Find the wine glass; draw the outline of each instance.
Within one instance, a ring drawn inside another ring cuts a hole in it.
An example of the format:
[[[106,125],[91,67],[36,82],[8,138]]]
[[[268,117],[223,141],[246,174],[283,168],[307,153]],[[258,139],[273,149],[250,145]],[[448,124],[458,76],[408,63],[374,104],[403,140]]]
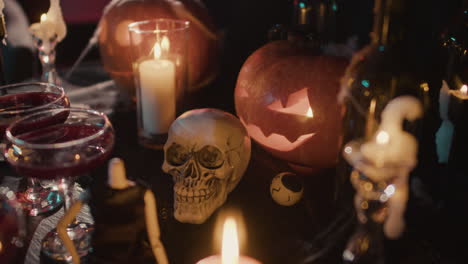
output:
[[[6,136],[8,143],[5,153],[5,157],[18,173],[28,178],[45,179],[57,179],[59,190],[64,194],[64,210],[67,210],[72,203],[72,192],[75,178],[96,168],[109,158],[114,142],[114,134],[112,126],[106,115],[94,110],[80,109],[51,109],[29,115],[13,123],[6,131]],[[74,242],[80,256],[86,255],[90,247],[90,241],[89,234],[92,229],[91,224],[74,222],[67,229],[68,234]],[[58,236],[55,229],[46,235],[42,242],[42,252],[52,259],[59,261],[68,261],[70,256]]]
[[[22,83],[0,86],[0,161],[4,161],[3,151],[5,147],[4,136],[6,128],[14,121],[24,116],[44,109],[61,108],[68,108],[70,104],[68,99],[62,87],[47,83],[33,82]],[[19,200],[22,204],[25,210],[29,211],[29,214],[33,216],[54,210],[63,203],[58,191],[42,187],[39,181],[29,177],[28,183],[28,187],[25,192],[17,194]]]

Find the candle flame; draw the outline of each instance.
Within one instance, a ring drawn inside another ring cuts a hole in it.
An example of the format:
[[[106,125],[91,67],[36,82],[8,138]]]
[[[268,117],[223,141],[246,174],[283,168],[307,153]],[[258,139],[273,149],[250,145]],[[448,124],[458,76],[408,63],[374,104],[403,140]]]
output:
[[[465,84],[461,86],[460,91],[462,94],[467,95],[468,93],[468,86]]]
[[[170,46],[170,42],[168,38],[166,37],[168,36],[163,36],[161,43],[161,46],[163,50],[167,52],[168,51],[169,51]]]
[[[161,56],[161,47],[159,43],[157,42],[156,42],[153,48],[154,57],[155,59],[159,59]]]
[[[311,107],[309,107],[307,112],[306,115],[307,117],[311,118],[315,115],[313,115],[313,111]]]
[[[389,141],[389,136],[388,132],[385,131],[381,131],[377,134],[376,138],[377,144],[383,145],[388,143]]]
[[[41,15],[40,20],[42,22],[46,21],[47,19],[47,13],[46,15],[45,13]]]
[[[221,256],[222,260],[221,264],[239,264],[239,245],[237,231],[237,226],[235,220],[232,218],[228,218],[225,222],[223,227],[222,250]]]

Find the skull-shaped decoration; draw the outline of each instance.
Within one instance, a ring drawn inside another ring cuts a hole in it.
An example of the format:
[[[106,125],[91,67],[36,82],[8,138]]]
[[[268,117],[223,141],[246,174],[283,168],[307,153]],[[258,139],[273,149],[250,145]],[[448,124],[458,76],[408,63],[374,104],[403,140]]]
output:
[[[218,208],[226,201],[227,196],[236,186],[247,168],[251,152],[251,142],[243,125],[236,117],[228,113],[215,109],[197,109],[186,112],[173,122],[168,133],[168,139],[164,147],[165,159],[162,167],[163,171],[171,175],[174,181],[174,217],[181,222],[197,224],[203,223]]]

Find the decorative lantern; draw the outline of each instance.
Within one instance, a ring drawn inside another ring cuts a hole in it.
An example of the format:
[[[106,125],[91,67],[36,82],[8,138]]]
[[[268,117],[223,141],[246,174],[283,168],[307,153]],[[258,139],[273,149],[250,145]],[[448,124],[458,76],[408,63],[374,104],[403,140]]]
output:
[[[255,141],[275,156],[290,163],[298,172],[309,173],[316,169],[331,167],[336,164],[341,143],[341,130],[342,108],[337,102],[337,96],[339,89],[339,81],[348,63],[346,59],[331,56],[317,55],[307,49],[292,42],[280,40],[269,43],[253,53],[244,64],[239,74],[235,92],[235,102],[237,114],[246,127],[249,134]]]
[[[129,90],[132,95],[135,96],[135,91],[131,60],[131,50],[128,29],[129,24],[136,21],[164,18],[185,20],[191,22],[190,37],[190,45],[188,45],[188,50],[189,62],[188,66],[190,90],[194,90],[206,84],[214,78],[216,73],[218,52],[220,42],[215,28],[206,8],[202,5],[200,1],[192,0],[182,0],[178,1],[170,0],[123,0],[112,6],[103,16],[101,22],[101,32],[99,36],[99,43],[102,62],[106,70],[119,85]]]

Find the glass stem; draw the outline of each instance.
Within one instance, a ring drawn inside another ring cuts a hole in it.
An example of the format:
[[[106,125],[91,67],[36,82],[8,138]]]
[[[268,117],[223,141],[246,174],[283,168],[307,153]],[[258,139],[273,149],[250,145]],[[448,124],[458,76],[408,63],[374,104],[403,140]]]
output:
[[[56,55],[55,49],[52,49],[47,53],[43,51],[39,51],[39,57],[42,67],[42,81],[54,84],[58,84],[58,75],[56,71],[55,65],[55,61]]]
[[[357,192],[355,198],[355,205],[358,223],[354,233],[349,240],[343,255],[344,263],[363,264],[380,264],[384,263],[384,237],[383,226],[387,217],[388,197],[384,195],[384,189],[388,186],[389,182],[375,182],[361,174],[358,181],[354,183],[360,186],[367,186],[363,188],[357,188]],[[352,173],[359,173],[356,170]]]
[[[62,191],[64,199],[64,203],[63,207],[64,209],[64,213],[66,213],[69,209],[71,205],[72,205],[74,200],[73,197],[73,193],[74,181],[67,177],[65,178],[61,178],[59,181],[60,190]]]
[[[41,63],[42,69],[42,81],[58,85],[60,85],[58,75],[55,68],[56,51],[57,39],[57,35],[55,35],[49,39],[41,39],[40,37],[33,34],[33,38],[35,45],[38,50],[38,56]]]
[[[39,180],[29,177],[27,179],[28,183],[28,187],[26,191],[27,194],[26,197],[29,201],[33,202],[38,199],[39,193],[41,192],[42,188],[42,187],[40,184]]]

